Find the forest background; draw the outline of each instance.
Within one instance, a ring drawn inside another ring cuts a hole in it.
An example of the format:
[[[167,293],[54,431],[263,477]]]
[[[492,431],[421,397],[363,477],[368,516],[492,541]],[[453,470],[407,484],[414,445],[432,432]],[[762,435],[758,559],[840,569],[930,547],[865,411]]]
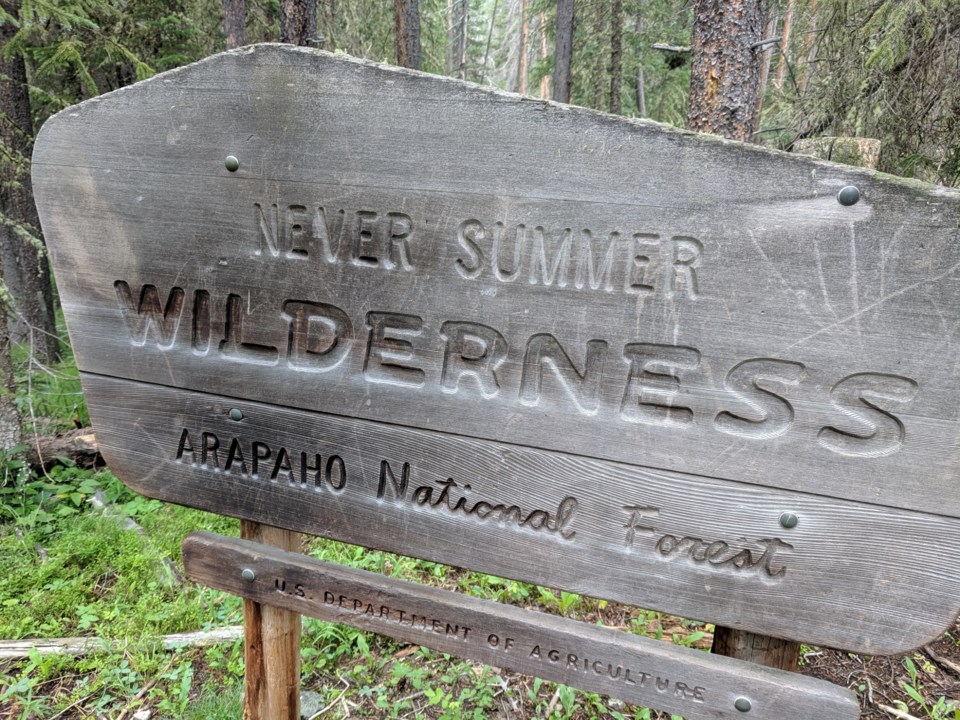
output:
[[[134,630],[153,636],[235,618],[238,605],[202,588],[184,591],[175,571],[158,579],[149,559],[177,560],[179,538],[199,526],[224,530],[217,520],[135,498],[106,473],[89,474],[69,463],[38,473],[21,456],[35,437],[87,422],[60,319],[30,184],[30,158],[35,134],[46,118],[66,107],[231,47],[257,42],[294,42],[619,114],[709,132],[788,151],[805,138],[853,136],[880,140],[879,170],[946,185],[960,186],[960,0],[346,0],[0,0],[0,308],[0,462],[0,552],[23,554],[22,578],[0,591],[0,638],[90,633],[115,639]],[[111,649],[102,665],[32,656],[26,663],[0,667],[0,717],[128,717],[145,708],[164,717],[183,716],[207,686],[195,674],[208,673],[213,684],[240,673],[236,651],[209,650],[174,663],[137,644]],[[464,705],[488,711],[479,698],[507,698],[524,715],[652,717],[648,711],[609,707],[589,696],[529,682],[514,692],[504,678],[459,667],[464,674],[443,694],[420,672],[434,663],[429,652],[411,665],[385,664],[399,650],[344,630],[318,655],[304,655],[318,685],[340,693],[338,703],[362,707],[364,683],[386,672],[390,688],[410,691],[387,714],[421,713],[461,718]],[[625,611],[573,596],[490,578],[448,576],[446,570],[370,552],[364,557],[336,544],[313,549],[324,557],[460,587],[481,596],[539,606],[595,622]],[[946,692],[922,693],[923,659],[906,660],[886,706],[931,717],[957,718]],[[117,506],[148,532],[130,547],[132,567],[123,568],[124,557],[100,557],[104,543],[131,544],[115,537],[115,521],[85,517],[90,502]],[[702,644],[711,629],[635,610],[615,622],[693,645]],[[60,543],[78,550],[79,538],[62,523],[93,522],[100,537],[77,571],[48,561]],[[712,102],[705,81],[709,62],[720,62],[731,81]],[[152,586],[166,610],[123,604]],[[213,693],[205,717],[232,716],[229,701]],[[854,680],[873,705],[873,686]],[[343,664],[358,656],[365,660],[348,671]],[[123,613],[132,613],[133,625],[121,623]]]

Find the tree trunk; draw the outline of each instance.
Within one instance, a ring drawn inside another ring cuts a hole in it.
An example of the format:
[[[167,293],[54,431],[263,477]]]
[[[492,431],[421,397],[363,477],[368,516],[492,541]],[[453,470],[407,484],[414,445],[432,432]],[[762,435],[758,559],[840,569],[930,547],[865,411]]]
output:
[[[300,685],[302,620],[298,613],[244,599],[245,665],[244,720],[300,720]],[[300,552],[302,536],[298,533],[241,519],[241,538],[291,552]]]
[[[545,61],[548,56],[548,49],[546,27],[546,18],[545,13],[541,11],[539,15],[539,30],[541,43],[540,54],[541,61]],[[541,78],[540,83],[540,97],[543,99],[549,99],[550,95],[549,78],[545,73]]]
[[[605,89],[604,76],[607,69],[606,62],[605,48],[600,47],[594,55],[594,63],[592,87],[594,92],[591,107],[600,110],[607,106],[602,95]],[[606,29],[605,2],[596,8],[595,17],[596,24],[591,31],[596,33],[598,38],[604,38]]]
[[[400,66],[418,70],[421,68],[420,18],[418,0],[395,0],[395,19],[397,62]]]
[[[528,31],[527,8],[527,0],[520,0],[520,30],[518,36],[518,50],[517,73],[515,85],[516,92],[523,94],[527,94],[527,76],[528,72],[527,53],[527,39]]]
[[[49,268],[41,236],[39,219],[33,197],[30,170],[33,140],[33,131],[25,64],[22,55],[15,54],[7,60],[0,54],[0,143],[6,156],[0,176],[0,239],[2,243],[3,277],[13,298],[13,307],[8,309],[7,333],[24,328],[23,337],[18,332],[15,339],[30,339],[33,358],[45,365],[59,359],[59,343],[56,333],[55,312]],[[0,26],[0,47],[5,47],[17,29],[9,21]],[[14,18],[19,15],[19,3],[1,2],[0,7]]]
[[[611,7],[611,50],[609,111],[614,114],[621,114],[621,102],[620,89],[622,77],[622,50],[623,28],[623,0],[612,0]]]
[[[637,60],[638,65],[636,91],[636,95],[638,116],[642,118],[647,117],[647,112],[645,90],[645,82],[643,60],[643,54],[642,50],[638,54]],[[643,33],[644,29],[643,10],[643,0],[638,0],[636,23],[636,33],[638,37],[638,46],[642,48],[643,44]]]
[[[574,0],[557,0],[557,7],[554,80],[553,87],[553,101],[565,103],[570,103],[571,69],[574,21]]]
[[[818,48],[817,43],[817,33],[818,13],[817,0],[810,0],[809,11],[809,19],[804,41],[804,50],[806,57],[806,64],[798,82],[799,86],[798,90],[802,93],[815,66]]]
[[[319,46],[324,49],[335,50],[336,46],[334,26],[335,25],[336,13],[335,0],[321,0],[321,4],[318,10],[319,17],[318,19]]]
[[[492,12],[491,12],[486,41],[484,54],[482,62],[482,70],[483,76],[488,83],[489,81],[488,63],[492,41],[492,37],[496,19],[499,0],[494,0]]]
[[[228,50],[240,47],[246,44],[245,24],[245,0],[222,0],[224,15],[224,29],[226,40],[226,47]]]
[[[766,87],[768,82],[771,64],[774,48],[774,43],[757,49],[761,54],[760,75],[758,81],[758,91],[756,95],[756,103],[754,112],[756,124],[759,126]],[[776,31],[777,23],[777,17],[775,13],[771,12],[766,22],[764,32],[764,39],[771,38]]]
[[[790,671],[797,671],[799,659],[799,643],[718,626],[715,630],[712,650],[714,654],[732,657],[774,668]]]
[[[302,46],[317,44],[317,7],[316,0],[281,0],[281,42]]]
[[[778,90],[782,89],[785,78],[786,70],[790,55],[790,46],[794,13],[795,8],[794,4],[794,0],[788,0],[785,12],[780,45],[780,54],[775,81],[775,86]]]
[[[695,0],[690,93],[687,126],[692,130],[716,134],[743,141],[748,140],[756,129],[759,86],[762,53],[758,47],[764,26],[764,0]]]
[[[0,450],[7,456],[10,450],[20,444],[22,439],[21,432],[21,418],[15,402],[15,387],[11,353],[12,345],[8,329],[8,315],[6,305],[0,301]]]

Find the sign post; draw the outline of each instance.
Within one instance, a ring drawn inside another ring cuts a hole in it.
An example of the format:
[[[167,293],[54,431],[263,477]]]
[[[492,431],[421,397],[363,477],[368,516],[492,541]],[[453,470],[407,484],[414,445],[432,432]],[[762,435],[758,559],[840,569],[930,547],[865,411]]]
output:
[[[244,653],[245,661],[244,720],[300,720],[300,658],[301,618],[299,613],[244,598]],[[301,541],[298,533],[245,520],[241,520],[241,538],[294,553],[300,550]],[[240,572],[244,582],[255,582],[256,574],[252,568],[245,568]]]
[[[960,196],[955,192],[868,172],[300,48],[268,45],[222,54],[62,112],[42,128],[34,156],[34,186],[86,397],[103,452],[116,476],[145,495],[300,533],[308,533],[695,618],[754,634],[883,655],[912,649],[943,632],[960,607],[960,482],[960,364]],[[738,698],[727,686],[684,683],[711,696],[684,716],[721,717]],[[256,581],[240,594],[262,601]],[[756,717],[762,700],[747,697]]]

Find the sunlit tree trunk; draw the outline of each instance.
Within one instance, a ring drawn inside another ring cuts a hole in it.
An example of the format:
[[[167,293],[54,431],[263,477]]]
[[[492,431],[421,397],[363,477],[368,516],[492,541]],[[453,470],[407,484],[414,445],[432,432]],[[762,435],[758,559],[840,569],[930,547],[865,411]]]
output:
[[[768,83],[773,53],[776,46],[774,43],[770,43],[757,50],[761,53],[760,75],[758,81],[758,91],[756,95],[756,104],[754,113],[756,126],[759,126],[766,87]],[[765,25],[764,34],[764,39],[771,39],[776,30],[778,18],[775,13],[771,12],[768,17]]]
[[[527,76],[528,72],[527,51],[528,22],[527,13],[527,0],[520,0],[520,21],[518,37],[518,49],[517,74],[515,86],[517,92],[523,94],[527,94]]]
[[[790,59],[790,46],[794,14],[795,7],[794,0],[788,0],[785,11],[783,26],[781,34],[780,51],[775,81],[775,86],[778,90],[782,89],[785,78],[786,69]]]

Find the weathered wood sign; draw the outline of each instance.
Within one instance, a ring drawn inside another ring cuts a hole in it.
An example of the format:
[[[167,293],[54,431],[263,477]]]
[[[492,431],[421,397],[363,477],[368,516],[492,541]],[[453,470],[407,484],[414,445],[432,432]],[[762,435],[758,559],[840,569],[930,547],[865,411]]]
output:
[[[694,617],[762,633],[879,654],[916,647],[945,629],[960,610],[960,482],[956,477],[960,434],[960,196],[866,172],[301,49],[261,46],[218,56],[65,111],[43,126],[34,157],[34,184],[84,387],[104,455],[120,478],[146,495],[248,519]]]
[[[846,689],[794,673],[771,669],[625,633],[348,568],[253,543],[196,532],[184,541],[184,562],[188,574],[208,585],[305,615],[351,625],[453,654],[623,699],[643,706],[660,708],[692,720],[729,718],[746,712],[751,720],[780,720],[809,717],[814,707],[818,720],[853,720],[859,716],[859,705]]]

